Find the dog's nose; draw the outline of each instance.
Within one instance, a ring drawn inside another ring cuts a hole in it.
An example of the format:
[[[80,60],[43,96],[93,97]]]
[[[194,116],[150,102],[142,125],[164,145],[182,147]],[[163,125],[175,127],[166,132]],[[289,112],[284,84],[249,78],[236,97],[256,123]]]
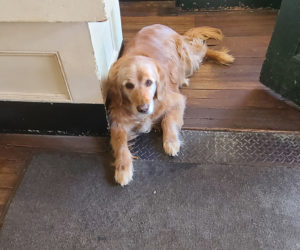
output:
[[[137,107],[138,112],[142,113],[146,113],[148,111],[149,107],[149,105],[147,104],[143,104],[138,106]]]

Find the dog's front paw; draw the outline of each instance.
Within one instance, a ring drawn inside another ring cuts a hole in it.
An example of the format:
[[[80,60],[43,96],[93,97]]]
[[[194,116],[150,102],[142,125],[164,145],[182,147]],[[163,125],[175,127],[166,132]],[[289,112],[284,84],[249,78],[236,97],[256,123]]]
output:
[[[115,178],[116,182],[123,186],[127,185],[132,179],[133,175],[133,170],[132,163],[128,164],[124,164],[120,163],[116,165],[115,174]]]
[[[180,143],[177,141],[167,141],[163,143],[163,145],[165,153],[171,156],[175,156],[178,155],[179,149],[180,151]]]

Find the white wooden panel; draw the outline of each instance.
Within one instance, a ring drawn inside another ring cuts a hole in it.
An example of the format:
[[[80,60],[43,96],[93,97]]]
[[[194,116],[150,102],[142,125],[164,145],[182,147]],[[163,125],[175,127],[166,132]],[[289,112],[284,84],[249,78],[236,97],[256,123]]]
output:
[[[118,0],[112,0],[107,2],[110,3],[106,5],[110,7],[108,11],[107,9],[108,17],[109,15],[108,22],[110,23],[111,31],[113,37],[114,45],[115,43],[115,47],[114,49],[118,51],[120,50],[123,40],[122,30],[121,19],[120,11],[119,2]]]
[[[122,32],[120,13],[119,4],[118,0],[110,0],[106,6],[106,10],[108,14],[108,21],[99,23],[100,22],[90,22],[89,26],[91,38],[97,65],[97,73],[98,77],[101,81],[106,78],[110,67],[117,59],[121,48],[123,39]]]
[[[75,21],[73,22],[82,21],[103,21],[107,19],[105,8],[105,0],[0,0],[0,4],[1,8],[0,13],[0,21],[7,22],[64,22]],[[107,0],[108,3],[111,0]]]
[[[96,62],[96,71],[98,78],[100,81],[104,80],[107,74],[109,69],[109,65],[108,60],[106,53],[107,50],[111,50],[111,43],[109,34],[107,34],[107,30],[108,22],[102,22],[98,23],[94,22],[90,22],[89,25],[91,40],[93,47],[94,51],[94,55]],[[105,37],[105,44],[103,41]]]
[[[109,69],[112,63],[116,60],[122,44],[122,34],[119,4],[118,0],[88,0],[90,1],[48,0],[39,1],[33,0],[0,0],[1,11],[0,12],[0,51],[8,53],[14,52],[21,53],[54,53],[58,55],[62,66],[61,70],[65,76],[65,87],[70,91],[67,98],[65,91],[54,91],[58,86],[53,85],[50,89],[42,85],[36,86],[36,89],[28,87],[28,91],[18,89],[19,93],[23,92],[18,98],[26,100],[45,100],[56,101],[69,100],[75,103],[103,103],[101,91],[101,81],[106,78]],[[84,17],[88,12],[84,11],[90,7],[97,12],[103,10],[107,21],[99,22],[35,22],[41,19],[45,21],[61,21],[96,20]],[[32,13],[27,16],[35,19],[27,19],[31,22],[1,22],[1,17],[5,21],[9,21],[8,17],[13,18],[11,21],[22,20],[22,16],[20,12],[25,12],[30,4],[37,4],[32,6]],[[5,96],[11,98],[16,98],[11,90],[6,91],[5,87],[1,89],[6,83],[0,79],[0,100]],[[44,10],[44,14],[39,17],[35,16],[36,12],[42,13],[39,8],[44,8],[47,2],[50,7]],[[70,9],[61,11],[59,5],[64,8],[71,4]],[[66,14],[61,19],[57,18],[59,13]],[[75,12],[80,10],[84,12],[84,16]],[[25,9],[21,5],[29,4]],[[13,5],[16,5],[16,13],[13,9]],[[8,12],[14,13],[18,15],[9,15]],[[80,4],[86,5],[82,9]],[[54,96],[53,92],[57,92]]]
[[[97,70],[98,78],[101,80],[106,77],[109,69],[113,62],[117,59],[119,51],[116,47],[113,38],[111,27],[109,22],[103,22],[101,23],[89,23],[90,34],[94,50],[94,55],[96,60],[98,71]]]
[[[96,66],[93,48],[88,27],[88,23],[0,23],[0,51],[4,51],[8,52],[12,51],[31,52],[58,52],[61,60],[73,102],[78,103],[103,103],[103,99],[101,93],[100,83],[96,73]],[[0,81],[0,85],[5,83]],[[105,42],[105,36],[102,41]]]
[[[1,99],[18,100],[22,100],[41,101],[39,100],[49,101],[54,100],[63,102],[66,101],[70,101],[70,97],[64,75],[56,53],[19,53],[10,53],[0,52],[0,95]]]

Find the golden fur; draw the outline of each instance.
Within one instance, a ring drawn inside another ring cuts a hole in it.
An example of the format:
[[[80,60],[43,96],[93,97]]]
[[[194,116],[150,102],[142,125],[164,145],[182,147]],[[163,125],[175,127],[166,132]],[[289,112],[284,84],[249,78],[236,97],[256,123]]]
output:
[[[150,132],[153,123],[161,122],[163,134],[163,147],[166,153],[171,156],[177,155],[180,149],[179,133],[182,126],[186,98],[180,93],[179,88],[184,84],[188,84],[188,77],[198,70],[204,58],[208,57],[222,64],[228,64],[233,62],[233,57],[229,55],[227,50],[216,51],[208,48],[204,41],[210,38],[221,40],[223,36],[220,30],[209,27],[194,28],[188,31],[184,35],[180,35],[170,28],[163,25],[156,24],[142,28],[125,48],[123,54],[115,64],[111,67],[107,81],[104,85],[103,90],[105,94],[109,113],[111,136],[111,144],[114,152],[115,162],[115,180],[122,186],[127,184],[131,181],[133,173],[132,156],[128,147],[128,141],[139,133]]]

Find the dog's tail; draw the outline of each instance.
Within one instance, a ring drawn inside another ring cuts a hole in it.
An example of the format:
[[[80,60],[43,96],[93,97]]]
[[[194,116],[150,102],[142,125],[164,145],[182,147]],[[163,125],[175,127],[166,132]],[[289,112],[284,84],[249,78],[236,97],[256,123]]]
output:
[[[205,41],[209,39],[222,40],[224,36],[223,35],[222,31],[219,29],[206,26],[201,27],[193,28],[184,33],[184,36],[195,41],[200,38],[201,40]],[[207,47],[206,57],[210,59],[214,60],[219,63],[224,64],[226,65],[231,63],[234,61],[234,57],[229,54],[228,55],[229,50],[224,48],[220,50],[215,50],[208,48]]]

